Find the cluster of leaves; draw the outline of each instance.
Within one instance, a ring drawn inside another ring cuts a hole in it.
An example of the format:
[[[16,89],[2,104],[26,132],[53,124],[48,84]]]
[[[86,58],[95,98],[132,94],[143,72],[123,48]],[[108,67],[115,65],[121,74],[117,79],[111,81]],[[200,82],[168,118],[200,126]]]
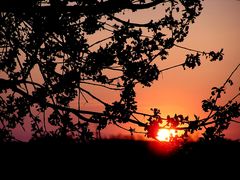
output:
[[[207,53],[205,52],[200,52],[200,51],[195,54],[188,54],[186,55],[186,59],[184,63],[182,64],[184,69],[187,67],[192,69],[196,68],[196,67],[201,65],[201,61],[200,57],[201,55],[207,57],[205,58],[210,58],[210,61],[217,61],[215,60],[222,61],[223,59],[223,49],[222,49],[218,52],[211,51]]]
[[[157,133],[160,128],[175,129],[185,131],[180,138],[188,137],[188,133],[193,133],[196,131],[202,131],[202,136],[201,138],[205,141],[214,141],[214,140],[218,141],[224,138],[225,135],[224,132],[229,126],[231,122],[240,123],[236,119],[240,117],[240,103],[235,99],[240,96],[239,92],[229,101],[223,105],[217,102],[221,98],[223,93],[225,94],[227,85],[233,86],[233,81],[230,79],[234,73],[240,67],[240,63],[234,70],[221,87],[213,87],[212,89],[210,98],[202,101],[202,107],[203,111],[207,112],[208,116],[204,118],[200,119],[200,117],[194,114],[194,119],[190,120],[189,118],[182,115],[176,115],[173,117],[167,116],[166,120],[160,117],[160,110],[154,109],[154,112],[158,112],[156,117],[156,113],[149,118],[149,123],[146,129],[148,132],[147,136],[153,138],[157,136]],[[178,136],[174,138],[179,138]],[[173,138],[172,140],[177,140]],[[165,121],[165,123],[161,122]]]
[[[0,82],[1,99],[0,104],[0,127],[1,140],[11,138],[11,131],[19,126],[24,129],[27,118],[31,120],[31,131],[34,139],[51,134],[64,137],[71,136],[81,141],[87,141],[93,139],[93,134],[89,128],[90,124],[97,124],[97,131],[103,129],[110,123],[117,125],[124,123],[134,124],[145,128],[148,137],[154,137],[161,121],[158,110],[154,110],[154,114],[147,123],[139,121],[134,115],[138,114],[135,91],[136,83],[145,86],[151,86],[154,80],[158,79],[160,71],[154,61],[158,59],[163,60],[167,59],[168,51],[178,42],[182,42],[189,32],[189,27],[201,13],[202,7],[202,0],[195,0],[187,1],[183,0],[175,1],[153,0],[148,2],[144,1],[124,0],[61,0],[49,0],[44,6],[42,0],[26,1],[22,6],[17,3],[10,6],[4,4],[1,8],[0,21],[0,71],[1,75]],[[160,5],[165,11],[165,16],[155,21],[146,22],[142,24],[123,20],[118,18],[118,13],[128,10],[134,12],[143,9],[149,9]],[[120,100],[109,103],[104,102],[101,98],[96,96],[89,90],[91,85],[112,90],[120,91]],[[166,117],[167,126],[176,128],[181,124],[188,122],[190,129],[195,130],[195,124],[179,114],[172,118]],[[80,105],[84,101],[88,102],[86,96],[102,105],[105,111],[101,112],[89,111],[80,109]],[[189,54],[182,66],[192,69],[200,65],[200,53],[195,54]],[[222,50],[217,53],[213,52],[201,54],[210,57],[210,61],[222,60]],[[93,43],[88,38],[97,36],[102,31],[110,33],[110,37],[99,39]],[[223,110],[218,110],[219,114],[215,114],[217,119],[230,115]],[[106,71],[115,71],[118,76],[114,77],[107,75]],[[212,110],[212,104],[205,102],[203,108]],[[129,128],[130,133],[136,132],[134,128]],[[235,106],[230,106],[226,109],[236,109]],[[78,101],[78,108],[72,104]],[[51,126],[51,130],[47,130],[46,126]],[[167,29],[170,33],[164,33]],[[99,45],[104,41],[104,45]]]
[[[224,136],[224,130],[226,130],[229,126],[232,121],[235,122],[239,122],[234,120],[240,117],[240,105],[237,101],[233,101],[240,95],[238,94],[231,100],[224,105],[219,105],[217,102],[219,98],[221,98],[222,94],[225,93],[226,86],[228,83],[231,87],[233,84],[232,80],[230,79],[231,75],[224,84],[224,85],[219,88],[215,87],[212,88],[212,90],[210,98],[202,101],[202,107],[205,112],[209,112],[209,114],[208,119],[204,120],[205,124],[212,124],[212,126],[211,127],[207,127],[206,130],[203,135],[205,139],[210,140],[218,138],[223,138]],[[209,122],[208,123],[209,119],[213,120]]]

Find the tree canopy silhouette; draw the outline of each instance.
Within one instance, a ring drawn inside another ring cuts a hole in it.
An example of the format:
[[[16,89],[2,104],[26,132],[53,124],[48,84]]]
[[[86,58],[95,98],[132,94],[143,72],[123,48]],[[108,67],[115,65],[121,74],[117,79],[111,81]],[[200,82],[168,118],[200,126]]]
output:
[[[93,132],[95,127],[98,133],[108,125],[113,124],[132,133],[137,133],[134,125],[142,127],[147,137],[155,138],[159,128],[163,127],[185,130],[184,137],[197,130],[204,128],[203,134],[205,139],[211,139],[223,137],[223,129],[227,129],[231,121],[240,116],[240,103],[233,101],[240,95],[238,94],[225,105],[218,105],[217,101],[221,96],[227,85],[232,85],[231,77],[240,66],[235,69],[222,86],[213,88],[209,99],[203,100],[202,105],[203,110],[210,113],[206,118],[200,119],[196,116],[191,120],[187,117],[177,114],[173,117],[161,117],[159,108],[153,109],[153,114],[146,114],[137,110],[137,103],[135,99],[135,88],[137,84],[150,87],[154,81],[158,79],[160,73],[176,67],[180,67],[193,69],[201,65],[201,58],[205,58],[211,61],[221,61],[223,57],[223,48],[218,52],[211,51],[207,52],[199,51],[177,45],[188,35],[189,27],[202,12],[202,0],[69,0],[2,0],[0,6],[0,94],[0,141],[7,142],[15,139],[12,132],[19,126],[24,129],[26,123],[31,123],[31,130],[33,139],[52,135],[64,137],[70,136],[79,141],[84,142],[95,138]],[[170,49],[175,46],[191,51],[183,62],[174,66],[164,69],[160,69],[155,62],[166,60]],[[163,11],[155,19],[145,23],[135,22],[131,19],[122,18],[121,13],[132,13],[146,9],[153,12],[155,8]],[[115,99],[110,103],[105,102],[102,97],[97,97],[90,89],[94,87],[99,87],[110,93],[118,91],[120,95],[120,99]],[[81,103],[94,101],[103,107],[103,111],[81,109]],[[146,122],[139,121],[139,116],[149,117]],[[129,129],[121,125],[129,123]],[[91,124],[95,124],[94,128],[90,128]],[[46,126],[52,126],[48,131]]]

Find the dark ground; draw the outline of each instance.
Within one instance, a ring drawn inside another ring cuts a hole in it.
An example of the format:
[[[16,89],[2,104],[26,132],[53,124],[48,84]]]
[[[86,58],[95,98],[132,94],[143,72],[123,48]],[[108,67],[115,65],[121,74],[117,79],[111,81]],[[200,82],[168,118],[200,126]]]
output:
[[[189,143],[179,146],[174,150],[173,146],[166,143],[138,141],[126,140],[103,140],[88,145],[84,144],[63,143],[49,142],[37,142],[25,144],[16,143],[10,144],[1,144],[0,153],[1,172],[8,172],[7,175],[10,176],[16,173],[19,175],[28,175],[34,171],[33,178],[46,173],[48,177],[51,176],[55,177],[65,175],[82,177],[86,175],[89,177],[93,176],[104,177],[108,174],[115,173],[113,180],[120,176],[133,177],[133,179],[147,175],[152,177],[166,175],[170,177],[182,177],[184,179],[198,179],[201,177],[205,179],[209,179],[209,173],[214,177],[221,177],[226,175],[234,177],[240,173],[240,142],[232,141],[201,143]]]

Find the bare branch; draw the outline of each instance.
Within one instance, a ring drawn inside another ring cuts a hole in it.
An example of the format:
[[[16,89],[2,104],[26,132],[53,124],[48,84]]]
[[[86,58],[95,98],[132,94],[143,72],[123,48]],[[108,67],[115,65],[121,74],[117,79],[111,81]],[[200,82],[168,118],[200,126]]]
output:
[[[116,90],[120,91],[124,89],[122,88],[114,88],[108,87],[104,85],[95,83],[85,82],[80,82],[83,84],[89,84],[90,85],[102,87],[110,90]]]
[[[182,64],[178,64],[164,69],[161,69],[160,72],[162,72],[172,69],[179,67],[184,65],[184,63],[180,63]]]
[[[149,23],[142,24],[138,23],[133,23],[129,21],[125,21],[121,19],[116,17],[109,14],[108,15],[109,17],[117,21],[117,22],[121,22],[120,23],[129,25],[137,27],[147,27],[151,24]]]
[[[88,47],[90,48],[102,42],[112,38],[114,36],[110,36],[108,37],[95,42]]]
[[[190,51],[195,52],[202,54],[207,54],[205,52],[193,49],[185,47],[175,44],[173,45],[176,47]]]
[[[87,99],[80,89],[79,87],[79,92],[82,96],[84,99],[87,104],[88,102],[88,100]],[[80,103],[80,96],[79,94],[79,99],[78,103]],[[80,105],[78,105],[78,109],[80,109]]]
[[[240,66],[240,65],[239,63],[236,67],[231,73],[227,79],[224,83],[222,87],[226,87],[225,86],[233,75],[237,70]]]
[[[80,87],[80,90],[84,92],[94,99],[96,100],[104,105],[109,105],[105,102],[104,102],[92,94],[88,91]]]
[[[240,122],[235,120],[231,120],[232,122],[240,124]]]

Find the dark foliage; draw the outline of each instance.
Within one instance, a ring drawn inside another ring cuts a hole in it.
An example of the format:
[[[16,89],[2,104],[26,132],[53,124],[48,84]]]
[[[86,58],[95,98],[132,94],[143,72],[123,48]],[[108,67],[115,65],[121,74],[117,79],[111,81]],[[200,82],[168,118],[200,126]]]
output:
[[[78,142],[86,142],[94,139],[93,129],[89,128],[91,123],[96,125],[96,131],[99,132],[111,123],[132,133],[138,132],[131,125],[142,127],[148,137],[155,138],[157,129],[162,128],[161,124],[164,120],[167,124],[166,128],[178,128],[183,130],[193,132],[203,127],[207,129],[203,136],[208,140],[223,136],[222,132],[234,118],[239,117],[240,104],[233,100],[223,106],[219,106],[217,102],[225,88],[226,82],[221,88],[212,88],[212,95],[208,100],[204,100],[202,106],[204,110],[210,112],[208,118],[191,120],[178,114],[173,117],[161,118],[159,110],[155,109],[151,115],[144,114],[137,111],[137,103],[135,99],[135,88],[138,83],[144,86],[151,86],[154,81],[158,79],[160,72],[180,66],[193,69],[200,65],[202,56],[214,61],[223,59],[223,50],[206,52],[193,51],[197,54],[186,55],[186,60],[181,64],[161,71],[155,62],[167,59],[168,51],[173,47],[181,47],[177,43],[182,42],[188,33],[190,24],[195,22],[196,17],[200,15],[202,8],[202,0],[193,0],[189,1],[183,0],[174,1],[156,0],[145,1],[123,0],[64,0],[60,1],[54,0],[45,1],[41,0],[30,0],[22,2],[15,0],[3,0],[0,4],[0,74],[0,141],[5,142],[15,140],[12,131],[20,126],[24,129],[30,118],[32,140],[44,137],[59,136],[64,139],[71,137]],[[166,13],[163,17],[144,23],[139,23],[119,18],[118,13],[133,12],[144,9],[160,8]],[[105,102],[91,92],[91,87],[102,87],[107,91],[119,91],[120,99],[114,100],[110,103]],[[103,112],[98,112],[82,109],[80,104],[94,100],[104,108]],[[141,122],[137,116],[148,116],[147,122]],[[130,128],[125,128],[120,125],[130,123]],[[101,40],[99,33],[108,34]],[[227,81],[232,86],[231,75]],[[94,36],[99,38],[95,41],[90,41]],[[178,127],[187,124],[186,128]],[[207,127],[211,124],[215,126]],[[74,101],[77,107],[73,105]]]

